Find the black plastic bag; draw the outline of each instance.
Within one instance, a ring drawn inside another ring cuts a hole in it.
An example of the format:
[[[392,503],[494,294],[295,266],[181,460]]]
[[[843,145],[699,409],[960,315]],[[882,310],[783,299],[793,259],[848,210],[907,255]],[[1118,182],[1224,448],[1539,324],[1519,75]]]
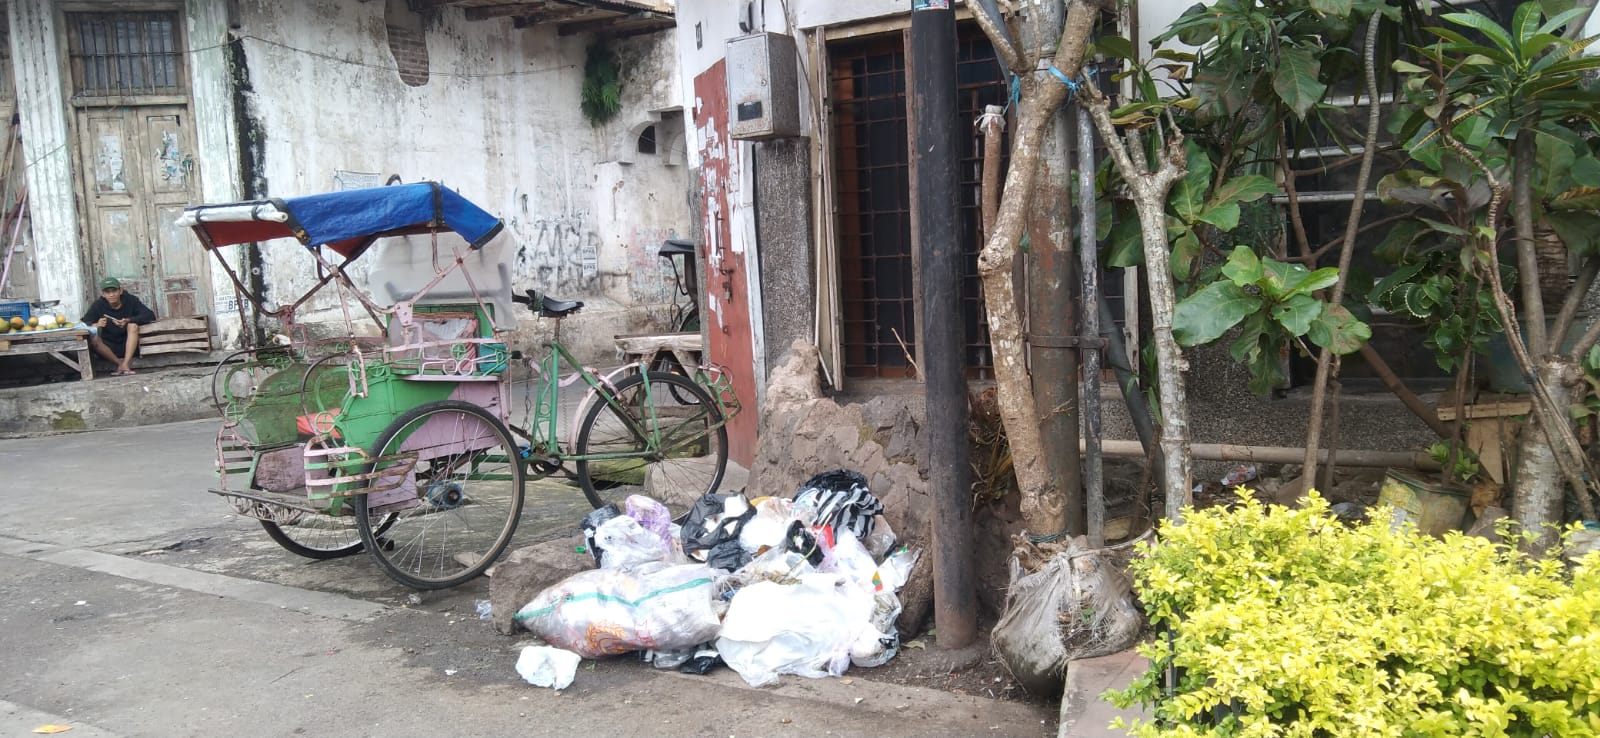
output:
[[[838,469],[815,475],[800,486],[795,497],[795,508],[809,508],[815,511],[814,526],[851,531],[858,539],[864,541],[873,528],[874,518],[883,511],[882,503],[870,492],[866,477],[854,470]]]
[[[727,500],[736,497],[743,498],[742,493],[721,494],[710,491],[695,502],[682,527],[681,537],[684,553],[694,560],[704,560],[709,566],[730,571],[743,567],[751,559],[739,544],[739,537],[745,524],[755,516],[756,510],[745,501],[745,511],[736,517],[723,516]]]
[[[723,664],[720,654],[714,649],[707,648],[696,652],[691,658],[677,668],[680,673],[699,675],[705,675],[718,666]]]
[[[602,524],[611,519],[621,516],[623,511],[614,503],[593,510],[583,518],[581,524],[585,545],[592,554],[598,567],[601,562],[602,551],[595,543],[595,532]]]

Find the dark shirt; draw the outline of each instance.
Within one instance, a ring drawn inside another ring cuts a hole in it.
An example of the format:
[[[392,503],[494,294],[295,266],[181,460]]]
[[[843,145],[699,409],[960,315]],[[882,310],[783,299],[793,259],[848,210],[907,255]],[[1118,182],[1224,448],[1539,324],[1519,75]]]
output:
[[[91,326],[102,317],[114,319],[126,319],[135,324],[148,324],[156,319],[156,315],[135,296],[124,292],[120,307],[113,309],[104,297],[97,298],[91,305],[81,321]],[[123,341],[126,336],[126,327],[109,322],[101,329],[103,337],[113,341]]]

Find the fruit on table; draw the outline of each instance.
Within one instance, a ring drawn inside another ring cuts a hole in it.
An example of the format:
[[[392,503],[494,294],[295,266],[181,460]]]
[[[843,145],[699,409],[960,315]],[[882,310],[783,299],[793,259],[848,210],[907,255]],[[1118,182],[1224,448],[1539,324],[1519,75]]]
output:
[[[25,327],[26,323],[24,319],[20,317],[12,317],[9,322],[11,327],[19,329]]]
[[[36,327],[39,323],[39,319],[36,317],[30,317],[27,322],[29,327]]]
[[[69,322],[65,314],[56,314],[56,320],[57,324],[62,325],[67,325]]]

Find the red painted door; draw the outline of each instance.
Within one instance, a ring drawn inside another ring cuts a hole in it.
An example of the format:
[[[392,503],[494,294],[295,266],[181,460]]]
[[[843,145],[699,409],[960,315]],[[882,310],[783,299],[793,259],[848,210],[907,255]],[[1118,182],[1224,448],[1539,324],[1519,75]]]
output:
[[[743,410],[728,426],[730,460],[748,468],[753,462],[758,422],[755,379],[754,350],[745,250],[755,248],[753,243],[734,242],[731,206],[737,201],[740,163],[738,143],[729,138],[725,61],[721,60],[694,78],[695,115],[704,206],[701,262],[706,265],[703,286],[708,317],[706,324],[709,360],[726,368]]]

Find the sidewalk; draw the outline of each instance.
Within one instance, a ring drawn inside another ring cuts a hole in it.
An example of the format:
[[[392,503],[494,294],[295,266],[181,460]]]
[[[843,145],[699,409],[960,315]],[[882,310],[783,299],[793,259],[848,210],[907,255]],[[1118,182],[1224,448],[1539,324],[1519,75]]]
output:
[[[1060,711],[1060,726],[1058,738],[1106,738],[1125,735],[1108,727],[1114,718],[1120,716],[1129,723],[1136,718],[1150,719],[1150,714],[1136,708],[1122,711],[1100,697],[1107,689],[1123,689],[1148,668],[1148,661],[1132,649],[1107,656],[1069,662]]]

